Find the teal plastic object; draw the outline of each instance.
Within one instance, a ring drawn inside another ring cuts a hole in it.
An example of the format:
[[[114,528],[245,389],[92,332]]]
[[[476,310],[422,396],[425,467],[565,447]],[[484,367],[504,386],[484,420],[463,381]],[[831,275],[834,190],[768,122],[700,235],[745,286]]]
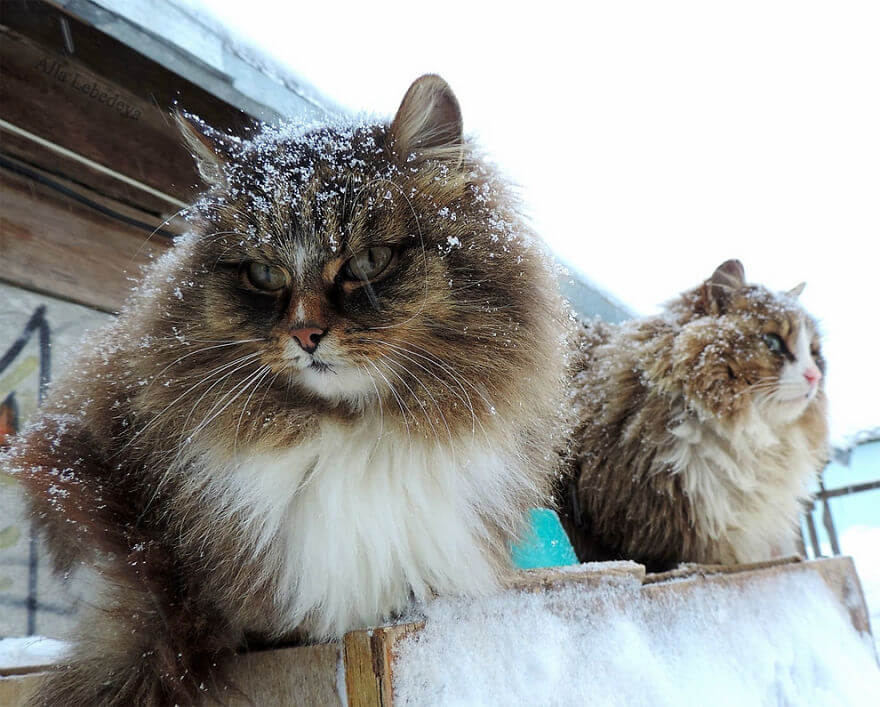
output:
[[[521,542],[512,547],[512,558],[514,566],[519,569],[529,569],[564,566],[578,564],[578,559],[555,511],[544,508],[536,508],[529,512],[529,527]]]

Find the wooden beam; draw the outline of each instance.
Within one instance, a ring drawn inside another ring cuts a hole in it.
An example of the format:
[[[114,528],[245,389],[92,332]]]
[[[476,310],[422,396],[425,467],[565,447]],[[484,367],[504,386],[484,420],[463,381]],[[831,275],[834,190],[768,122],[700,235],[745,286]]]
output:
[[[187,203],[203,184],[169,116],[177,105],[198,114],[217,128],[241,134],[254,122],[249,116],[114,39],[60,9],[42,1],[5,0],[0,21],[0,118],[65,148]],[[71,53],[64,38],[62,20],[69,31]]]
[[[118,311],[134,283],[140,279],[142,267],[169,246],[169,239],[161,237],[148,238],[150,234],[146,229],[123,222],[47,185],[9,169],[0,167],[0,280],[28,289],[48,294],[109,312]],[[76,183],[53,177],[55,182],[103,206],[108,211],[142,223],[147,227],[161,224],[155,216],[83,189]],[[166,225],[172,232],[181,229],[180,225]]]

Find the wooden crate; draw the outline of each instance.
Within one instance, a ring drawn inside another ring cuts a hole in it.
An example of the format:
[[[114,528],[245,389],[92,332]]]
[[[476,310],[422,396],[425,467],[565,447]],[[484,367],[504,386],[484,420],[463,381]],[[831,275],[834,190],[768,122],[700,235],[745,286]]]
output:
[[[393,679],[396,647],[403,638],[421,630],[425,624],[416,622],[347,633],[342,643],[259,651],[238,656],[232,671],[233,680],[256,705],[341,705],[340,692],[344,690],[349,707],[388,707],[394,703]],[[713,566],[694,566],[661,574],[646,574],[643,566],[632,563],[599,563],[594,570],[579,572],[534,570],[521,573],[510,591],[543,592],[566,584],[584,588],[585,602],[590,600],[590,590],[600,585],[641,583],[642,596],[650,601],[674,596],[685,597],[697,588],[716,588],[720,591],[787,574],[815,573],[823,581],[847,612],[852,625],[861,633],[870,634],[869,618],[860,584],[852,560],[846,556],[805,562],[792,558],[773,562],[729,567]],[[31,666],[0,673],[0,705],[14,706],[22,703],[50,666]],[[246,705],[247,700],[230,698],[228,705]]]

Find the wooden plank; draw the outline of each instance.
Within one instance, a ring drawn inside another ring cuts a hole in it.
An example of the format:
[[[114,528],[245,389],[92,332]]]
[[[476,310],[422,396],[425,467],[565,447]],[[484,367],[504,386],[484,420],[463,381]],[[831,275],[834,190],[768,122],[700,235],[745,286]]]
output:
[[[610,582],[636,582],[640,584],[645,580],[646,573],[645,566],[629,561],[610,561],[612,562],[592,563],[592,568],[585,571],[583,567],[533,569],[516,572],[508,584],[509,589],[535,592],[546,591],[562,585],[573,585],[593,587]]]
[[[0,678],[0,706],[5,707],[17,707],[24,704],[27,699],[31,696],[39,683],[42,674],[37,673],[35,674],[23,675]]]
[[[6,27],[0,27],[0,68],[3,78],[0,88],[0,116],[7,122],[165,193],[186,201],[191,194],[193,185],[200,183],[190,156],[184,148],[166,113],[124,87],[105,80],[73,58],[52,52]]]
[[[128,278],[140,279],[140,269],[151,257],[165,250],[168,242],[153,238],[147,243],[148,232],[120,222],[34,181],[0,168],[0,280],[110,312],[118,311],[133,284]],[[130,213],[125,205],[115,204],[118,211]],[[144,220],[152,217],[144,213]]]
[[[91,168],[80,161],[73,159],[23,136],[16,134],[0,124],[0,156],[38,170],[48,175],[69,181],[79,186],[82,191],[103,196],[149,214],[161,221],[175,213],[178,207],[165,199],[157,197],[124,181]]]
[[[108,36],[45,2],[2,2],[2,24],[0,28],[0,118],[187,203],[202,186],[191,159],[169,117],[176,104],[198,114],[217,127],[240,134],[254,121],[247,115]],[[65,45],[60,23],[63,18],[68,26],[74,52],[70,54]]]
[[[347,699],[348,707],[378,707],[382,705],[381,686],[374,665],[372,637],[368,631],[355,631],[345,635],[343,641],[343,654],[345,666],[345,676]]]
[[[395,644],[405,636],[419,631],[425,626],[422,621],[351,632],[344,636],[343,647],[347,701],[349,707],[386,707],[392,704],[392,692],[394,649]]]
[[[850,621],[856,630],[865,634],[871,634],[869,614],[860,581],[852,557],[838,556],[807,561],[797,556],[772,561],[750,564],[728,566],[706,565],[692,565],[665,573],[647,576],[645,585],[642,590],[645,595],[651,596],[668,592],[686,592],[696,586],[746,586],[755,582],[785,574],[813,573],[819,576],[849,615]]]
[[[337,676],[341,646],[337,643],[270,650],[248,653],[237,656],[230,672],[231,681],[243,694],[239,696],[231,693],[226,704],[230,707],[243,707],[251,705],[290,705],[341,706],[342,702],[337,691]]]
[[[342,703],[337,690],[337,677],[340,654],[339,643],[251,652],[236,656],[230,668],[230,681],[234,687],[225,697],[224,704],[228,707],[256,707],[280,705],[304,705],[325,707],[341,707]],[[34,667],[14,668],[15,674],[0,678],[0,707],[16,707],[23,704],[29,695],[33,693],[46,673],[36,672]]]

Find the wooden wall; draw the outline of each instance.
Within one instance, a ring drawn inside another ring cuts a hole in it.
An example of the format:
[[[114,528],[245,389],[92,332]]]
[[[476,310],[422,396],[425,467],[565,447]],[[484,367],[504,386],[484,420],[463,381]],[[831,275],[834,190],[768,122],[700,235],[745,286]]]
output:
[[[0,1],[0,281],[111,312],[117,310],[149,257],[168,246],[171,237],[185,226],[173,215],[202,188],[196,170],[169,117],[176,104],[199,115],[218,128],[240,133],[253,120],[247,115],[48,2]]]

